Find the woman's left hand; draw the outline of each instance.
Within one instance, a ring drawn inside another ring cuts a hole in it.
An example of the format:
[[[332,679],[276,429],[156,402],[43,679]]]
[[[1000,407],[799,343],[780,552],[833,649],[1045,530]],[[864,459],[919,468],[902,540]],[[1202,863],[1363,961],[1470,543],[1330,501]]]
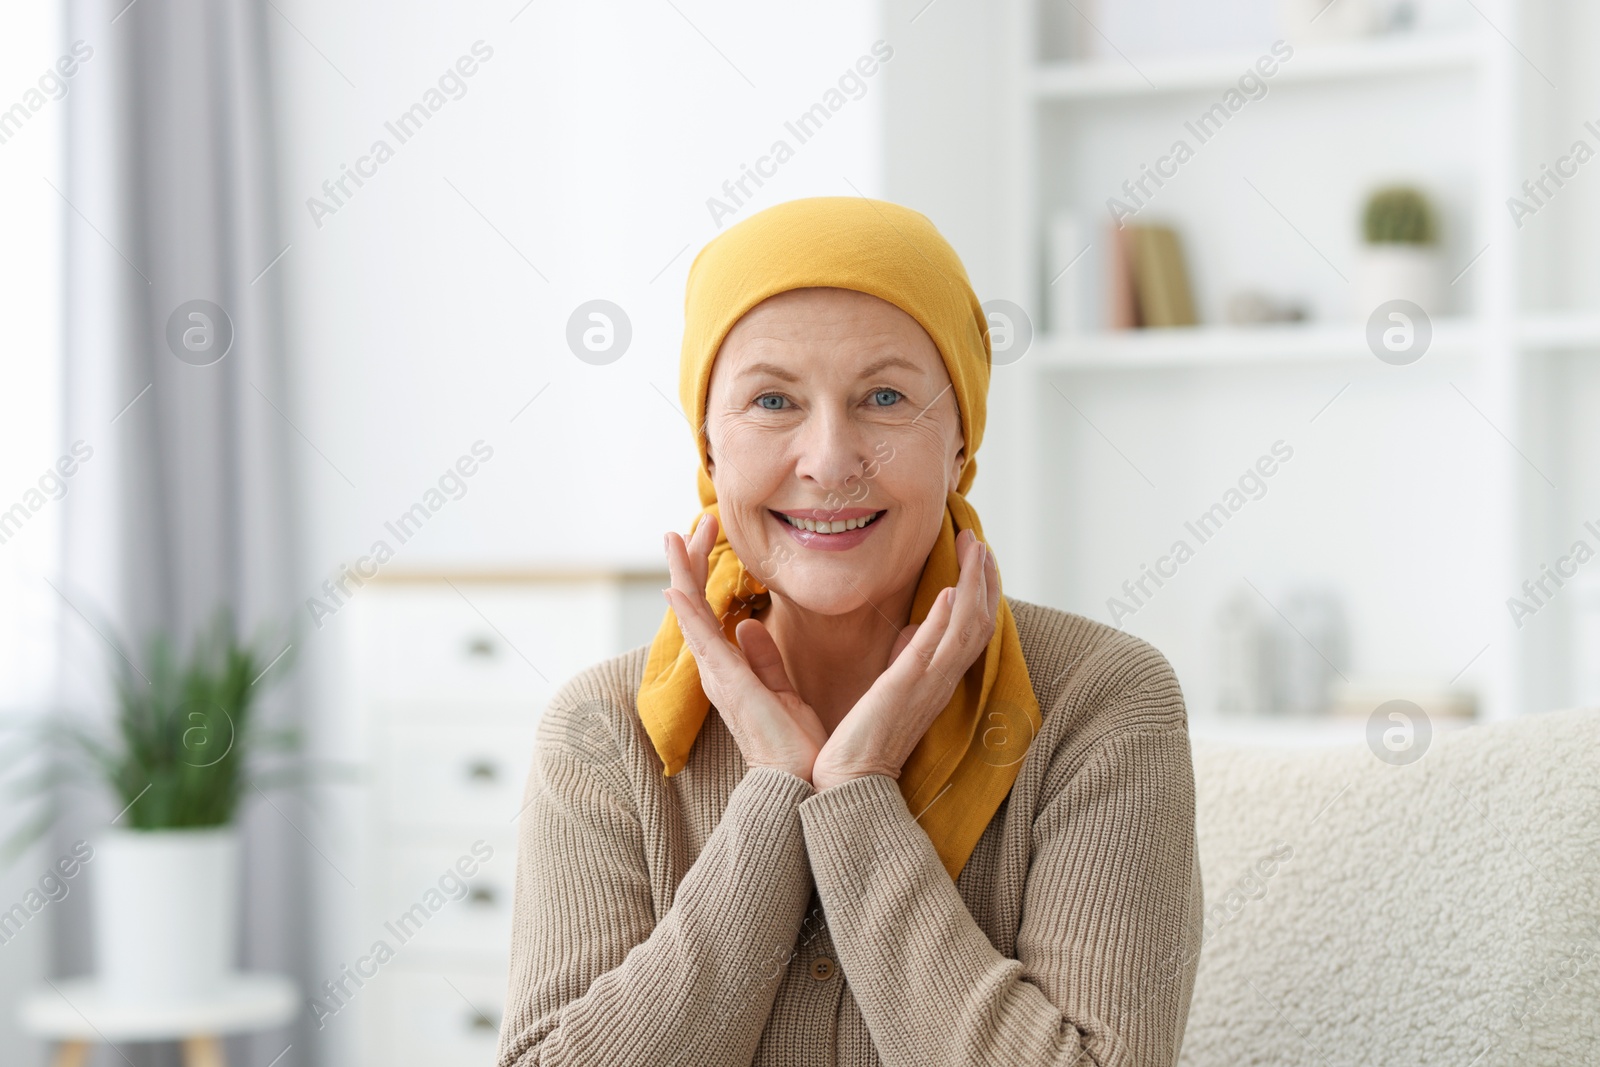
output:
[[[967,670],[985,651],[996,629],[1000,596],[998,569],[994,554],[967,529],[955,538],[960,569],[957,586],[942,591],[924,622],[906,627],[891,650],[889,666],[838,724],[816,758],[811,779],[817,791],[869,774],[883,774],[897,779],[908,757],[945,706]]]

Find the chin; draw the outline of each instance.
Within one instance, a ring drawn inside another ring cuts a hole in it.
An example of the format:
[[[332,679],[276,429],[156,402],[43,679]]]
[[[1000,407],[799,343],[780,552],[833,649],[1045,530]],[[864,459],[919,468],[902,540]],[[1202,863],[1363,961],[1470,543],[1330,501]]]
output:
[[[773,590],[798,608],[804,608],[812,614],[849,614],[872,600],[872,593],[868,589],[866,600],[849,585],[842,582],[835,587],[834,582],[805,582],[799,596],[781,589]]]
[[[864,568],[853,568],[846,573],[836,568],[816,568],[825,573],[807,574],[792,564],[767,587],[777,596],[793,605],[819,615],[841,615],[860,609],[864,603],[875,602],[883,598],[883,593]]]

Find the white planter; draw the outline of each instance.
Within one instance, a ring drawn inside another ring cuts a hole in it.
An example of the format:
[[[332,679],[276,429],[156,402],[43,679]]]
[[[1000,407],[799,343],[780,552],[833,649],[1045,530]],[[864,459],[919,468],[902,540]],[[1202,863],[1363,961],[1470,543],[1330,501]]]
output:
[[[94,909],[98,977],[111,994],[131,1002],[153,1003],[204,997],[234,970],[239,884],[239,847],[235,828],[141,831],[109,827],[96,847]]]
[[[1304,0],[1278,0],[1278,22],[1292,45],[1332,43],[1353,40],[1373,33],[1380,27],[1377,6],[1372,0]]]
[[[1441,258],[1433,247],[1403,244],[1371,244],[1363,246],[1353,279],[1354,297],[1353,314],[1358,321],[1365,322],[1377,307],[1391,300],[1404,299],[1418,305],[1432,319],[1444,313],[1444,289]]]

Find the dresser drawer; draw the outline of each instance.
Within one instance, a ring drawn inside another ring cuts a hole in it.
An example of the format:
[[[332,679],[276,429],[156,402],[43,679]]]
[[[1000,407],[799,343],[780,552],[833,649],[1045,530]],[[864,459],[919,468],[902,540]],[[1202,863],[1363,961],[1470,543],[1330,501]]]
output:
[[[470,953],[502,958],[509,953],[515,870],[515,838],[509,833],[471,839],[463,833],[459,847],[398,845],[389,849],[384,869],[382,914],[408,937],[407,946],[433,953]],[[462,870],[473,871],[469,878],[459,875]],[[429,903],[437,905],[437,910],[428,910]]]
[[[383,1045],[387,1047],[385,1067],[484,1067],[494,1063],[507,982],[505,969],[498,968],[466,969],[434,972],[398,971],[389,976],[380,1024]]]
[[[619,650],[623,598],[616,585],[602,582],[549,583],[516,588],[463,582],[447,585],[396,586],[375,591],[363,605],[368,695],[382,701],[434,702],[488,699],[540,706],[572,675]]]
[[[450,725],[391,724],[387,732],[388,757],[384,763],[386,821],[399,826],[510,829],[522,806],[524,785],[531,763],[537,723],[537,715],[530,711],[524,724],[485,727],[467,719]]]

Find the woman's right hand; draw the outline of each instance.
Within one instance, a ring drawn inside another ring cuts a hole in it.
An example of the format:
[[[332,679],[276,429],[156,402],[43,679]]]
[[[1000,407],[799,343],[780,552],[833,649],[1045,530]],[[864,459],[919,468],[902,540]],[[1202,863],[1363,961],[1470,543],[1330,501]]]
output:
[[[702,687],[736,741],[748,766],[778,768],[810,782],[815,758],[829,736],[815,712],[792,687],[774,638],[757,619],[744,619],[736,627],[737,646],[726,639],[722,625],[705,597],[710,552],[716,540],[718,519],[707,512],[687,542],[674,531],[664,536],[673,587],[663,591],[697,664]]]

